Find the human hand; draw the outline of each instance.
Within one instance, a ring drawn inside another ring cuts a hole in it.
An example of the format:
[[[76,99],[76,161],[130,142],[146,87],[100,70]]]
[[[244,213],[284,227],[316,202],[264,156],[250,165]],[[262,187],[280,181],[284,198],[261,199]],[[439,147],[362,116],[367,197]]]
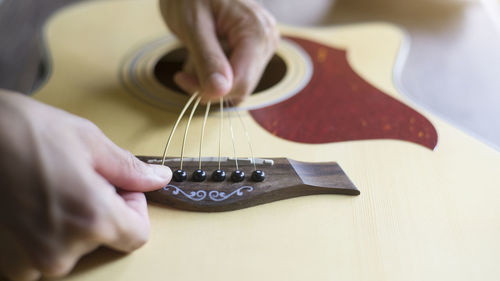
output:
[[[279,33],[273,16],[253,0],[160,0],[160,6],[163,17],[170,29],[186,46],[189,56],[183,70],[175,75],[174,80],[181,88],[189,93],[199,90],[205,100],[216,100],[221,96],[226,96],[234,104],[238,104],[254,90],[268,62],[272,56],[279,40]],[[228,56],[224,52],[224,44],[227,48]]]
[[[0,92],[0,273],[13,280],[35,280],[43,276],[51,277],[65,275],[71,270],[80,257],[103,244],[120,251],[129,252],[141,246],[147,241],[149,233],[149,220],[144,192],[164,187],[171,179],[171,171],[168,167],[147,165],[114,144],[91,122],[15,93]]]

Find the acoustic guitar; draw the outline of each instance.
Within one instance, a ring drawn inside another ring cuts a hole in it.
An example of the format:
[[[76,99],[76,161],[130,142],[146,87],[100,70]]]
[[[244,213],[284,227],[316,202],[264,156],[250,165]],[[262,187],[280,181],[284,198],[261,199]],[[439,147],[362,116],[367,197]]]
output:
[[[500,251],[500,154],[420,108],[402,95],[403,90],[398,84],[398,67],[404,59],[405,34],[397,27],[384,23],[363,24],[318,28],[280,27],[283,39],[256,92],[237,108],[224,108],[223,137],[219,139],[220,111],[215,103],[208,115],[202,146],[202,164],[209,177],[201,182],[192,181],[190,174],[197,168],[205,108],[201,107],[193,115],[185,145],[183,159],[188,177],[184,182],[173,182],[162,190],[150,194],[151,237],[147,245],[126,257],[102,249],[85,257],[67,280],[498,280]],[[45,36],[52,63],[50,78],[33,97],[93,121],[117,144],[150,162],[159,164],[168,135],[189,96],[179,91],[171,81],[171,73],[182,64],[183,47],[165,28],[154,0],[89,1],[58,11],[46,25]],[[179,168],[186,119],[182,120],[170,146],[166,163],[174,169]],[[209,178],[219,163],[219,140],[222,167],[228,175],[222,183]],[[229,179],[237,161],[247,175],[240,183]],[[267,172],[264,181],[256,181],[250,176],[255,169]]]

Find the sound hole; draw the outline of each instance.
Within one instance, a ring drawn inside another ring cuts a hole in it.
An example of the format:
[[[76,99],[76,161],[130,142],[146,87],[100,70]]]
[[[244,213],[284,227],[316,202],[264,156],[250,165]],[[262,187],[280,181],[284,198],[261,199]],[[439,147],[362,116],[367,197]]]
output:
[[[187,50],[184,48],[179,48],[171,51],[165,55],[159,60],[154,69],[154,74],[157,80],[164,86],[174,91],[186,94],[184,91],[177,86],[173,79],[175,73],[181,71],[187,56]],[[285,76],[287,69],[285,61],[277,55],[274,55],[268,64],[264,72],[262,77],[253,93],[251,94],[259,93],[272,87],[280,82]]]

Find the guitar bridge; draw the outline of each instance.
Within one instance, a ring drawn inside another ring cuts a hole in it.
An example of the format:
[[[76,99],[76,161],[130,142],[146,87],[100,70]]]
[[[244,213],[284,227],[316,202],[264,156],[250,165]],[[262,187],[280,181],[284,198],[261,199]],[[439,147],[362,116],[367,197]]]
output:
[[[272,159],[255,159],[256,165],[266,166],[265,171],[267,175],[266,180],[261,182],[256,182],[247,176],[242,182],[234,182],[229,179],[219,182],[210,179],[200,182],[191,179],[181,182],[173,181],[166,186],[159,190],[146,193],[148,200],[154,202],[185,210],[205,212],[215,212],[236,210],[280,200],[307,195],[326,194],[359,195],[360,192],[336,162],[314,163],[306,163],[284,158],[274,158]],[[239,168],[249,176],[254,168],[252,159],[238,158]],[[202,159],[204,170],[211,171],[218,169],[218,157],[207,157]],[[198,169],[199,158],[184,158],[184,169],[191,172]],[[221,159],[221,163],[226,170],[234,169],[233,158],[226,157]],[[161,164],[161,157],[139,157],[142,161],[152,164]],[[177,168],[180,158],[169,158],[164,162],[173,169]]]

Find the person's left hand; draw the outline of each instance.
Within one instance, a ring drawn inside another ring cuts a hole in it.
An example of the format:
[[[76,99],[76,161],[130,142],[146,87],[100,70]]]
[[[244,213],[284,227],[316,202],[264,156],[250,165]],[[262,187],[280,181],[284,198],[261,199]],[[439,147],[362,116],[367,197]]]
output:
[[[89,121],[36,101],[21,94],[0,90],[0,276],[4,275],[12,280],[36,280],[42,277],[59,277],[68,274],[80,257],[102,245],[124,252],[131,252],[145,243],[149,235],[149,221],[146,198],[143,193],[161,188],[170,181],[171,171],[168,167],[144,163],[112,142],[97,127]]]

